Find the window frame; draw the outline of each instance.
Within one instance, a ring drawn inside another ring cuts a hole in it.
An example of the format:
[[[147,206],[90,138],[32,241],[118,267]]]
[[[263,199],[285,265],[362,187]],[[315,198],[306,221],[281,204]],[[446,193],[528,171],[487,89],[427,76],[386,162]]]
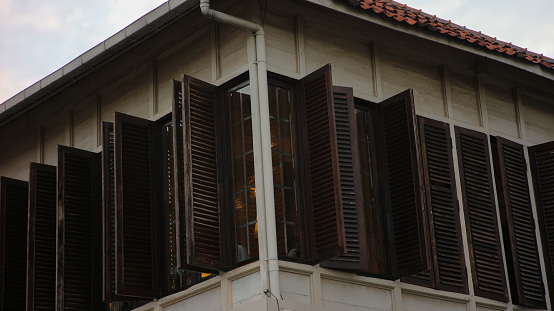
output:
[[[294,165],[296,173],[296,189],[295,202],[299,217],[300,235],[300,242],[301,256],[297,257],[290,256],[283,254],[278,254],[279,260],[302,263],[309,261],[310,254],[308,251],[308,245],[310,245],[309,235],[308,233],[310,224],[306,216],[307,197],[305,186],[307,181],[305,175],[298,173],[307,170],[305,158],[306,156],[305,144],[302,144],[303,138],[300,133],[303,133],[305,125],[301,116],[302,112],[299,108],[301,102],[298,87],[298,80],[293,79],[273,72],[268,72],[268,87],[271,85],[291,91],[291,122],[293,123],[291,129],[291,145],[293,149],[294,161]]]

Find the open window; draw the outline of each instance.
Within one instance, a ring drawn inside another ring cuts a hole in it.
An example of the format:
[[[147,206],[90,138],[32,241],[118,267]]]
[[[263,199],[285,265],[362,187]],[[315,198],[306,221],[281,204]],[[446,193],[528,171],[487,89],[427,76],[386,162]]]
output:
[[[369,262],[373,255],[368,254],[369,240],[365,229],[368,225],[366,219],[358,216],[364,214],[362,182],[356,113],[352,89],[332,86],[331,69],[329,64],[298,81],[270,73],[268,85],[275,199],[279,257],[291,261],[318,263],[328,260],[321,265],[370,274]],[[185,225],[180,225],[180,236],[186,239],[186,247],[181,248],[181,258],[185,268],[208,272],[228,269],[257,257],[257,226],[249,85],[246,77],[241,77],[222,86],[216,87],[184,75],[182,115],[183,167],[184,185],[178,187],[177,200],[185,203],[179,208],[185,212],[179,217]],[[377,133],[373,142],[381,147],[371,160],[380,165],[379,175],[386,179],[380,195],[382,210],[372,223],[386,223],[381,235],[380,255],[393,263],[381,262],[386,266],[373,275],[396,278],[428,269],[425,208],[423,204],[421,167],[412,91],[407,91],[371,108],[373,130]],[[180,141],[181,130],[174,136]]]
[[[245,76],[218,88],[185,75],[183,81],[183,121],[185,189],[185,216],[187,234],[186,261],[189,268],[209,272],[225,269],[257,258],[258,249],[255,189],[249,85]],[[288,80],[270,82],[270,113],[278,235],[281,243],[279,251],[281,255],[303,261],[318,262],[345,252],[344,232],[342,209],[336,205],[340,200],[341,189],[334,184],[339,176],[339,162],[336,138],[332,97],[326,96],[333,93],[329,68],[324,68],[299,82]],[[303,165],[307,167],[308,151],[301,148],[303,139],[312,144],[310,151],[314,168],[313,179],[309,175],[300,177],[296,174]],[[297,102],[298,94],[309,108],[308,114],[298,109],[302,106]],[[313,243],[301,239],[300,231],[307,232]],[[327,135],[318,138],[320,130],[327,131]],[[310,186],[300,190],[307,182]],[[306,208],[305,204],[309,204],[314,207]],[[304,205],[297,204],[303,199]]]
[[[344,157],[344,150],[354,150],[352,157],[354,171],[353,178],[361,180],[361,191],[357,198],[356,209],[351,208],[350,216],[343,204],[343,215],[345,224],[349,222],[345,229],[347,240],[347,253],[322,263],[324,267],[337,268],[384,278],[395,279],[429,269],[428,259],[426,215],[423,200],[421,163],[412,92],[409,90],[377,104],[352,99],[352,95],[340,95],[341,91],[345,94],[352,93],[351,89],[334,87],[334,98],[337,120],[336,129],[344,128],[340,144],[342,149],[341,153]],[[340,119],[349,123],[350,141],[344,139],[347,127],[340,126]],[[345,109],[354,114],[354,118],[339,115]],[[341,109],[341,100],[345,104]]]

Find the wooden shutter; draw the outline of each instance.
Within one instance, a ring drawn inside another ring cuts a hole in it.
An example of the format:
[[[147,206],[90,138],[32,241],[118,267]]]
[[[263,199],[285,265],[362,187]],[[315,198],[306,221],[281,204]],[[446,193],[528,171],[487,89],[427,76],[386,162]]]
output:
[[[155,133],[154,122],[116,112],[115,116],[114,133],[115,178],[116,190],[115,195],[116,213],[115,220],[116,240],[116,293],[119,295],[154,298],[159,296],[158,269],[157,255],[158,239],[157,216],[154,173],[155,161]]]
[[[100,204],[100,162],[99,155],[86,151],[58,145],[58,180],[57,237],[57,295],[56,310],[100,310],[102,295],[101,233],[100,224],[101,215]]]
[[[545,268],[549,286],[549,290],[550,302],[554,301],[554,280],[553,276],[554,266],[554,141],[527,148],[529,151],[531,170],[533,178],[534,191],[537,209],[537,214],[541,236],[543,253],[545,264]]]
[[[115,180],[114,153],[114,138],[113,123],[104,121],[102,124],[102,191],[103,213],[103,222],[102,220],[104,248],[103,250],[104,270],[103,297],[105,301],[110,301],[117,300],[116,296],[115,277],[115,257],[116,253],[115,249],[116,245],[115,240]]]
[[[56,221],[56,167],[37,163],[31,163],[30,168],[29,191],[29,213],[27,279],[27,310],[55,310],[56,296],[55,288],[56,280]]]
[[[175,189],[175,208],[177,256],[177,265],[180,269],[185,266],[183,260],[185,258],[186,250],[186,230],[183,229],[186,224],[185,217],[184,197],[185,199],[184,176],[184,171],[183,124],[183,93],[181,81],[173,80],[173,96],[172,111],[174,163],[175,176],[173,180]]]
[[[346,253],[342,255],[321,263],[321,266],[331,268],[338,268],[356,271],[367,271],[369,263],[367,249],[365,226],[361,187],[361,181],[357,137],[356,120],[353,93],[353,88],[339,87],[335,86],[333,89],[333,96],[337,141],[340,178],[340,188],[342,199],[342,208],[344,223],[344,233],[346,245]]]
[[[456,127],[456,139],[464,209],[466,218],[466,222],[475,294],[484,297],[498,300],[507,301],[506,285],[503,262],[501,253],[495,203],[493,196],[491,168],[487,135],[473,131]]]
[[[222,265],[221,259],[222,236],[220,232],[220,215],[224,210],[220,207],[223,203],[219,191],[222,186],[222,175],[218,172],[221,168],[218,162],[221,158],[221,142],[217,140],[218,134],[216,124],[219,120],[216,115],[219,107],[218,89],[214,86],[191,77],[183,75],[183,113],[183,130],[184,180],[183,187],[185,191],[184,199],[185,215],[186,245],[184,252],[187,268],[208,272],[218,271]]]
[[[506,209],[506,218],[508,230],[504,235],[509,234],[509,245],[505,244],[505,248],[511,247],[511,262],[506,263],[513,266],[513,273],[511,283],[515,283],[515,289],[512,285],[512,300],[518,304],[530,307],[546,308],[542,278],[535,237],[535,225],[532,213],[527,176],[527,167],[522,146],[501,137],[496,137],[497,144],[499,168],[501,177],[501,185]]]
[[[23,181],[13,179],[4,177],[0,177],[0,310],[24,310],[26,303],[26,268],[27,256],[26,247],[27,243],[28,203],[28,183]]]
[[[460,218],[453,164],[452,145],[449,124],[420,117],[419,124],[423,164],[425,175],[425,190],[428,213],[432,265],[434,281],[433,286],[438,289],[467,293],[467,278],[460,223]]]
[[[424,271],[429,269],[427,241],[426,210],[422,195],[423,187],[418,132],[416,124],[413,97],[413,92],[411,89],[385,100],[379,104],[381,117],[381,135],[384,143],[382,158],[386,173],[385,195],[386,209],[389,213],[390,223],[392,273],[391,278],[398,278]]]
[[[327,65],[303,78],[300,82],[301,107],[305,110],[305,133],[308,158],[308,169],[305,173],[307,182],[306,188],[307,194],[307,202],[306,214],[310,217],[311,229],[311,259],[314,263],[346,253],[346,247],[343,216],[343,208],[337,138],[330,65]]]
[[[108,302],[125,300],[123,301],[136,300],[136,297],[122,295],[116,294],[116,220],[115,187],[115,162],[114,127],[113,122],[108,122],[102,121],[102,202],[103,206],[102,210],[103,245],[103,262],[104,266],[103,299]]]

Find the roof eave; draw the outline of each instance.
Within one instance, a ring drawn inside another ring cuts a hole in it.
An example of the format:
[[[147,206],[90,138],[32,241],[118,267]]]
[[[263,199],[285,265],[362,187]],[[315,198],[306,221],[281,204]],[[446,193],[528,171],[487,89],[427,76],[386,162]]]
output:
[[[47,99],[86,76],[117,55],[143,41],[178,18],[199,4],[197,0],[171,0],[162,4],[104,41],[95,46],[54,72],[0,104],[0,126],[14,117]]]
[[[458,40],[452,37],[441,35],[434,32],[422,28],[410,26],[409,25],[384,18],[376,18],[364,10],[359,10],[359,8],[350,4],[346,1],[326,0],[305,0],[305,1],[331,9],[375,24],[383,27],[405,33],[424,39],[448,46],[485,58],[509,65],[533,74],[552,80],[554,80],[554,70],[547,69],[540,65],[511,56],[499,53],[492,53],[484,49],[468,44],[462,40]]]

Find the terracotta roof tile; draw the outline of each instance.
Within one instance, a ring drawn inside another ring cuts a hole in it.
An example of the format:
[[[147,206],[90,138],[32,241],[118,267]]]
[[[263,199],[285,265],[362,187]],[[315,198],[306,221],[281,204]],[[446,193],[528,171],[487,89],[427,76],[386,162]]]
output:
[[[484,47],[489,50],[526,60],[542,66],[549,69],[554,70],[554,59],[527,50],[509,43],[503,42],[479,32],[474,31],[453,23],[436,17],[436,15],[431,15],[392,0],[346,0],[353,5],[378,14],[382,14],[399,22],[414,26],[420,27],[446,35],[477,45]]]

